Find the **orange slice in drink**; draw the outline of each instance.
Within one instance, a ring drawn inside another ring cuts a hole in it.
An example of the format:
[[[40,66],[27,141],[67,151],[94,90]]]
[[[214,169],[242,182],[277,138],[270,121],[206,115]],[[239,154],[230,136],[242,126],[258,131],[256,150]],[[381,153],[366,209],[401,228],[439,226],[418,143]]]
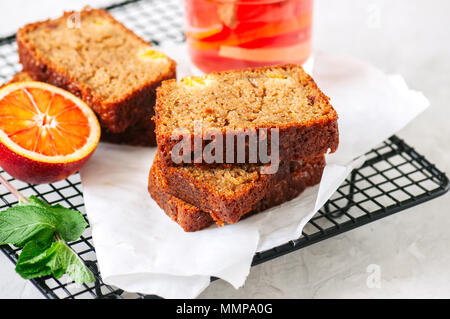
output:
[[[69,92],[45,83],[30,81],[9,84],[0,89],[0,166],[13,177],[32,184],[51,183],[68,177],[80,169],[90,157],[98,145],[100,136],[100,126],[94,113],[87,104]]]
[[[292,19],[268,23],[259,23],[256,25],[246,25],[244,30],[235,29],[226,39],[214,39],[214,37],[201,39],[187,38],[187,42],[192,48],[200,50],[207,50],[216,49],[223,45],[228,46],[236,46],[259,39],[279,36],[296,31],[301,32],[309,31],[312,23],[312,12],[306,12]]]
[[[309,57],[311,50],[311,46],[310,42],[303,42],[293,46],[273,48],[257,49],[248,49],[239,47],[227,46],[220,47],[219,56],[223,57],[256,62],[268,62],[266,63],[282,61],[286,63],[302,63]]]
[[[186,30],[186,36],[187,38],[191,38],[199,40],[212,36],[221,32],[223,28],[224,27],[220,24],[205,28],[195,28],[191,27]]]

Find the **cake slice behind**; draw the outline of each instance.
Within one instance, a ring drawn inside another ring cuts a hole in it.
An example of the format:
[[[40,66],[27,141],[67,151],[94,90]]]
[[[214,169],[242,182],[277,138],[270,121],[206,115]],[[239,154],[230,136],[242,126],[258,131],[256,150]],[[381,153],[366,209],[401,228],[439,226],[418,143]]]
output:
[[[146,42],[116,20],[105,10],[85,9],[80,12],[67,12],[60,18],[29,24],[19,30],[16,36],[20,61],[24,70],[36,80],[46,82],[67,90],[81,98],[95,111],[103,128],[111,133],[122,133],[145,117],[152,117],[157,88],[163,80],[175,78],[176,68],[175,62],[163,54],[155,50]]]

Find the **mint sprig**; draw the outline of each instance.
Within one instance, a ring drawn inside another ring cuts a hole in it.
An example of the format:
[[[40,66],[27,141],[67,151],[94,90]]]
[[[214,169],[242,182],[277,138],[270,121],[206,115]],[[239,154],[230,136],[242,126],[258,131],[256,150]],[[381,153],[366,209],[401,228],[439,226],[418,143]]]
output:
[[[77,240],[81,236],[87,225],[83,216],[77,211],[66,208],[60,205],[50,205],[36,197],[25,198],[6,181],[0,175],[0,181],[19,198],[19,204],[0,212],[0,245],[11,244],[22,249],[16,267],[16,272],[26,279],[34,278],[51,275],[58,279],[66,273],[77,283],[88,283],[96,281],[92,273],[78,256],[66,243]]]
[[[51,275],[58,279],[64,274],[67,273],[76,283],[89,283],[94,281],[95,279],[92,273],[86,267],[80,258],[62,241],[54,241],[47,249],[33,241],[26,244],[23,249],[16,266],[16,270],[23,278],[28,279],[44,276]]]

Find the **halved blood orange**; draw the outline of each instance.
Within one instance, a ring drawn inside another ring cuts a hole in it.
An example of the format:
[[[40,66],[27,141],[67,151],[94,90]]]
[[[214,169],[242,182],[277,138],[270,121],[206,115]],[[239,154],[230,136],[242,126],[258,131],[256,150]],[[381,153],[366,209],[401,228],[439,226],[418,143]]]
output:
[[[0,166],[13,177],[32,184],[52,183],[68,177],[80,169],[86,162],[97,147],[101,133],[99,123],[94,113],[87,104],[69,92],[45,83],[30,81],[9,84],[0,89]]]

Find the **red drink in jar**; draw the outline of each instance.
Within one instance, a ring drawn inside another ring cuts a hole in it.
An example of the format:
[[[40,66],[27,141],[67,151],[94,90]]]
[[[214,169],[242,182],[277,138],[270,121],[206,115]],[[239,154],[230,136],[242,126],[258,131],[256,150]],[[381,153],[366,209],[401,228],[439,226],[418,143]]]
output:
[[[311,54],[311,35],[313,0],[185,0],[186,10],[186,38],[192,61],[201,71],[208,72],[285,63],[304,64]]]

